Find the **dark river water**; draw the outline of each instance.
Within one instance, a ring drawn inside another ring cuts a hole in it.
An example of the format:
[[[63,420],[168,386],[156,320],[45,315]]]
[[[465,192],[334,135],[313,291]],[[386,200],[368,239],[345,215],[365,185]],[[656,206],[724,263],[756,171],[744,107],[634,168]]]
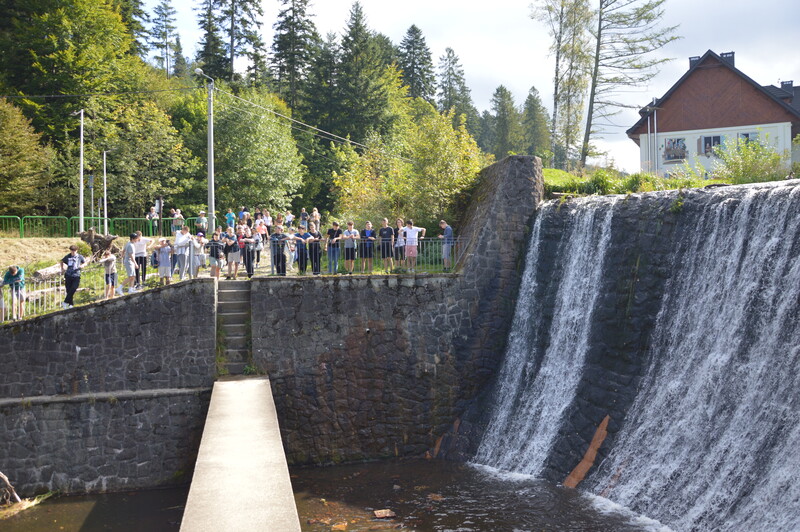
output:
[[[323,468],[293,468],[291,474],[302,530],[312,532],[337,530],[358,531],[386,531],[393,530],[422,531],[562,531],[633,532],[669,530],[648,519],[633,516],[608,502],[539,480],[521,477],[500,476],[472,466],[438,461],[411,460],[407,461],[390,461]],[[0,530],[5,532],[74,531],[130,531],[163,532],[178,531],[188,488],[53,498],[8,520],[0,522]],[[376,519],[374,510],[391,510],[396,516],[388,519]],[[237,506],[223,500],[221,494],[220,511]]]

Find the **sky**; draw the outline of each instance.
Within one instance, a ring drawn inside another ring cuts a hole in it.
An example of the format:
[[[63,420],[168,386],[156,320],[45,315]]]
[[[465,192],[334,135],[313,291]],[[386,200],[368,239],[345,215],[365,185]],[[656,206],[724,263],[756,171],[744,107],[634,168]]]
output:
[[[531,19],[531,0],[494,0],[490,2],[468,2],[452,0],[405,0],[401,4],[383,0],[361,0],[368,26],[399,44],[409,27],[414,24],[420,28],[431,51],[435,67],[448,46],[459,56],[475,104],[480,112],[490,109],[492,94],[502,84],[511,91],[518,106],[522,105],[531,87],[537,89],[546,108],[552,111],[552,90],[553,58],[549,55],[550,38],[543,24]],[[761,85],[778,84],[782,80],[793,80],[800,86],[800,54],[797,49],[797,22],[800,18],[800,1],[790,0],[665,0],[663,25],[679,25],[677,32],[682,38],[657,51],[659,57],[673,58],[648,85],[631,89],[620,98],[629,105],[644,106],[653,98],[662,96],[688,69],[690,56],[699,56],[710,49],[718,53],[735,51],[736,67]],[[631,172],[639,171],[639,147],[623,133],[639,119],[637,109],[626,109],[614,119],[619,125],[595,140],[596,145],[609,154],[596,162],[615,164],[617,168]],[[331,32],[341,36],[344,31],[352,4],[352,0],[317,0],[310,9],[321,36]],[[178,29],[185,54],[193,57],[201,36],[192,7],[196,3],[183,1],[173,3],[178,13]],[[265,42],[271,45],[275,20],[280,7],[279,0],[264,0],[265,20],[262,28]],[[158,0],[147,0],[146,5],[151,10]]]

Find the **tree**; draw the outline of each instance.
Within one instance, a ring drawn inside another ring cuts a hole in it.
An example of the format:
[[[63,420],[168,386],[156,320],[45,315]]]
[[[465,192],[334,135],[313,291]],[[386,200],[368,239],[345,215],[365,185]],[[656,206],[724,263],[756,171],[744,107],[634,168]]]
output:
[[[268,108],[286,116],[291,112],[277,97],[258,89],[250,89],[241,93],[241,97],[261,106],[248,108],[247,104],[238,101],[232,106],[220,98],[219,111],[215,113],[215,138],[217,145],[215,152],[216,167],[217,203],[222,210],[225,206],[246,205],[265,205],[274,209],[285,209],[300,186],[302,174],[301,158],[292,136],[290,122],[263,109]]]
[[[263,43],[260,37],[261,20],[263,16],[263,8],[260,0],[216,0],[219,17],[218,21],[225,30],[227,39],[226,47],[228,54],[228,70],[232,80],[235,73],[234,62],[236,57],[244,56],[252,62],[256,58],[264,60]]]
[[[278,18],[273,27],[275,31],[272,48],[272,68],[276,82],[277,91],[293,110],[297,108],[303,83],[307,76],[314,56],[314,49],[320,39],[315,26],[308,11],[309,0],[281,0],[284,7],[278,14]]]
[[[130,53],[135,54],[144,60],[149,50],[148,46],[149,34],[147,27],[150,21],[142,0],[113,0],[112,3],[119,13],[132,38]]]
[[[505,86],[501,85],[496,89],[492,99],[492,107],[494,114],[494,142],[491,151],[498,160],[503,158],[510,154],[518,153],[523,150],[523,138],[520,114],[514,103],[513,96]]]
[[[0,130],[4,132],[0,137],[0,212],[4,215],[13,215],[22,216],[34,213],[38,204],[40,187],[48,180],[55,153],[50,147],[42,145],[40,135],[34,131],[29,121],[19,109],[4,99],[0,99]]]
[[[174,59],[172,75],[176,77],[181,78],[188,77],[190,73],[186,58],[183,54],[183,51],[179,35],[176,34],[174,49]]]
[[[595,13],[595,27],[591,34],[595,44],[593,58],[587,116],[581,153],[581,165],[585,165],[590,149],[590,137],[597,132],[593,127],[604,127],[608,122],[597,123],[612,118],[621,108],[630,107],[614,97],[623,88],[643,85],[657,74],[659,66],[671,59],[648,56],[654,51],[679,38],[675,33],[677,26],[659,27],[664,12],[663,8],[664,0],[598,0],[598,7]]]
[[[433,103],[435,92],[435,79],[430,50],[421,31],[416,25],[412,25],[407,31],[405,36],[400,45],[398,66],[399,66],[403,77],[403,81],[409,88],[409,97],[421,98]]]
[[[448,47],[439,61],[439,82],[437,104],[438,109],[443,112],[454,110],[453,117],[455,128],[461,121],[461,116],[466,117],[466,128],[474,135],[479,135],[481,130],[482,122],[472,100],[470,90],[466,85],[463,68],[458,57],[452,49]]]
[[[384,63],[381,50],[367,26],[362,7],[358,1],[352,6],[346,32],[342,40],[342,58],[339,65],[338,92],[341,112],[337,118],[335,132],[344,137],[350,135],[353,140],[360,142],[365,139],[370,130],[383,131],[390,125],[389,106],[389,89],[385,83],[384,72],[388,66]]]
[[[171,0],[162,0],[154,9],[149,44],[158,52],[155,58],[159,67],[165,70],[168,78],[170,74],[170,60],[175,47],[175,43],[174,39],[176,30],[175,21],[176,10],[172,6]]]
[[[524,104],[522,119],[522,124],[524,143],[524,150],[527,154],[537,156],[546,161],[551,160],[552,156],[550,138],[550,122],[549,117],[536,88],[532,86]]]
[[[552,39],[550,50],[555,59],[553,81],[553,110],[551,120],[551,152],[555,154],[559,152],[574,153],[583,111],[583,102],[588,75],[589,55],[589,46],[586,33],[591,17],[588,0],[539,0],[532,13],[532,17],[546,24]],[[557,143],[561,143],[561,148],[557,149]],[[555,161],[550,162],[555,166]]]
[[[206,75],[216,79],[229,79],[232,74],[229,63],[226,59],[224,48],[213,0],[203,0],[203,4],[198,10],[198,21],[203,34],[197,54],[196,59]]]

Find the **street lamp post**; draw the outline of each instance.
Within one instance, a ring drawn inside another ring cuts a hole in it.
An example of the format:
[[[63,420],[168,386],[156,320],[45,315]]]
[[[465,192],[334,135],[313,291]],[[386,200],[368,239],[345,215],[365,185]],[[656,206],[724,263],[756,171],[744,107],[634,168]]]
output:
[[[79,185],[79,232],[84,232],[84,109],[72,114],[74,115],[80,114],[80,162]]]
[[[108,221],[107,198],[107,183],[106,160],[106,155],[111,150],[104,150],[103,153],[103,207],[104,229],[104,234],[108,236]]]
[[[208,154],[207,158],[208,174],[208,201],[209,219],[208,232],[213,233],[215,229],[216,216],[215,203],[214,168],[214,148],[213,125],[213,101],[214,79],[204,74],[202,69],[196,68],[194,73],[207,79],[208,101]]]

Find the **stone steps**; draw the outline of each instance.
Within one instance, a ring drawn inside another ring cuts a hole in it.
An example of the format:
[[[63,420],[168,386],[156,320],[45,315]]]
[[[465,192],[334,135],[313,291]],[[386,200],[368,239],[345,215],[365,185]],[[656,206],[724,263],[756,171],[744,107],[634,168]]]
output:
[[[226,360],[225,367],[230,375],[243,374],[245,366],[252,360],[249,324],[251,316],[250,307],[250,281],[226,280],[218,283],[217,316],[224,338],[223,342],[225,347],[224,356]]]

